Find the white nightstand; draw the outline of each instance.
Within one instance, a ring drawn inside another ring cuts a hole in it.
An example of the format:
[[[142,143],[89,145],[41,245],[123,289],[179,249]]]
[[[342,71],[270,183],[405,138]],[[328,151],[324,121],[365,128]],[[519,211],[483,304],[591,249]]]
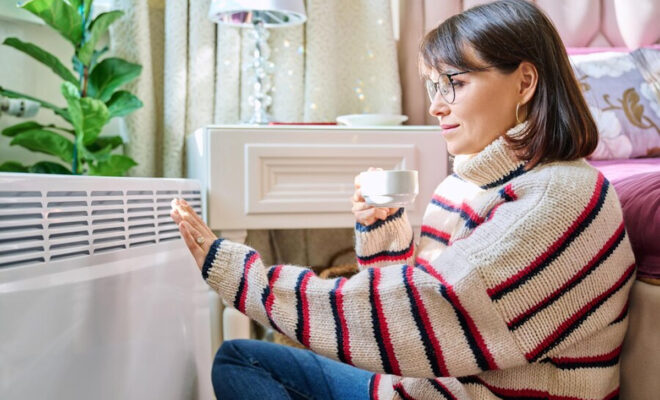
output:
[[[249,229],[347,228],[354,225],[350,199],[353,193],[354,176],[372,166],[387,169],[419,169],[420,192],[413,206],[407,209],[411,222],[418,232],[425,208],[436,186],[447,174],[447,155],[445,143],[435,126],[354,127],[334,126],[283,126],[219,125],[203,127],[187,138],[188,177],[199,179],[205,192],[203,208],[208,225],[227,239],[243,242]],[[232,309],[226,307],[221,328],[219,320],[214,322],[217,338],[222,328],[224,340],[250,336],[248,319]]]

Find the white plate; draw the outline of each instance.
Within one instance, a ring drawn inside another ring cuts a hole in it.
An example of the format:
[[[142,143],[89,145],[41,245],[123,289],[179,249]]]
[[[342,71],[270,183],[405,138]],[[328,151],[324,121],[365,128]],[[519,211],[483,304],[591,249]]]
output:
[[[399,125],[408,120],[407,115],[385,114],[352,114],[350,115],[343,115],[336,118],[337,123],[350,126],[372,126],[395,125]]]

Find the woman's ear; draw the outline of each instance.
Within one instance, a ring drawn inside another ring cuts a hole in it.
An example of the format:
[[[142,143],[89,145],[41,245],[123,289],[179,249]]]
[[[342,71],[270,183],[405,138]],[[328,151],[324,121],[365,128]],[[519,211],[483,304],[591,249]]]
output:
[[[518,68],[519,72],[520,79],[519,88],[519,94],[521,97],[521,103],[526,104],[530,101],[534,94],[538,83],[538,72],[534,64],[526,61],[522,61]]]

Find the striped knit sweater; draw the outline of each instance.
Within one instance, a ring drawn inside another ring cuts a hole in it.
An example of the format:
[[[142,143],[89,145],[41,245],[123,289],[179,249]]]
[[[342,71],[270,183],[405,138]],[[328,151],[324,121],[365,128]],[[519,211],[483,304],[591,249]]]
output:
[[[403,210],[371,226],[356,225],[356,248],[361,271],[349,279],[322,280],[307,268],[283,265],[265,268],[257,252],[246,246],[220,239],[213,244],[202,270],[203,278],[230,304],[252,318],[283,333],[320,354],[375,372],[370,385],[372,399],[613,399],[618,397],[619,355],[627,324],[627,296],[635,274],[634,261],[616,194],[604,176],[583,161],[546,163],[529,170],[511,154],[501,137],[475,156],[455,158],[455,172],[438,186],[425,213],[418,246]],[[518,126],[506,134],[517,134]]]

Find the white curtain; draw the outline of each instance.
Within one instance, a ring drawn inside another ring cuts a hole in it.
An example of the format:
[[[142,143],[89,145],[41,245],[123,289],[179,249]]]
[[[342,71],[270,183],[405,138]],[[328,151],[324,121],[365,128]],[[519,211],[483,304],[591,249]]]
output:
[[[234,124],[246,119],[250,112],[247,100],[250,93],[247,81],[241,78],[249,59],[250,45],[248,29],[215,25],[207,17],[210,0],[114,0],[116,8],[124,10],[127,14],[111,29],[111,47],[114,54],[143,65],[142,77],[128,87],[145,103],[145,107],[125,118],[126,153],[140,163],[131,175],[178,177],[185,176],[185,136],[208,124]],[[306,6],[308,20],[305,25],[269,30],[270,59],[274,64],[271,114],[277,122],[333,122],[338,115],[357,113],[401,113],[401,91],[395,42],[393,34],[390,0],[308,0]]]

